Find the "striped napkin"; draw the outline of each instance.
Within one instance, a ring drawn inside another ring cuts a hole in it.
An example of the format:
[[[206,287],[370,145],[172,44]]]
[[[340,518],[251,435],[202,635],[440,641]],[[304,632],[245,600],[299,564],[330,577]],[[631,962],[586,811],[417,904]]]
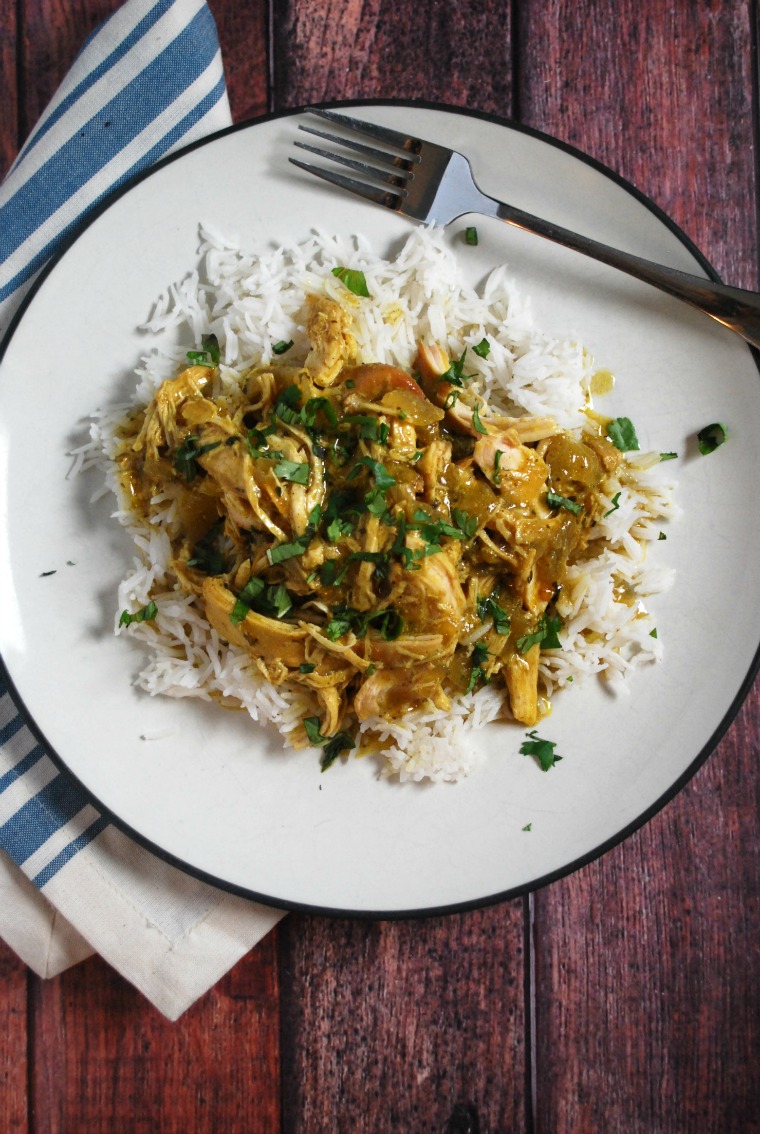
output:
[[[39,976],[50,977],[97,951],[169,1018],[174,1020],[273,927],[282,914],[192,879],[138,846],[101,815],[45,754],[17,709],[0,673],[0,935]],[[129,0],[86,41],[63,84],[0,187],[0,335],[5,333],[36,275],[92,209],[113,190],[167,154],[231,122],[214,19],[203,0]]]

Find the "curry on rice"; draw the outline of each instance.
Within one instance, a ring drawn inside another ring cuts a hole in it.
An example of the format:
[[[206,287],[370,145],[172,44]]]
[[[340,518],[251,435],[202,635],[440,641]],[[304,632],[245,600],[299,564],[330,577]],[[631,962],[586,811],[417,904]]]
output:
[[[605,487],[621,467],[622,454],[592,421],[582,436],[561,430],[551,417],[497,415],[468,386],[468,355],[453,360],[435,343],[421,343],[411,371],[379,363],[360,364],[347,312],[331,298],[311,295],[305,324],[311,348],[301,365],[285,362],[286,342],[272,364],[251,369],[233,391],[219,387],[216,365],[193,365],[161,385],[150,403],[122,426],[117,460],[122,488],[142,520],[170,504],[171,567],[181,588],[196,599],[219,638],[246,651],[265,678],[274,684],[293,683],[310,692],[316,712],[292,738],[296,744],[344,735],[343,748],[352,748],[351,720],[393,719],[428,703],[445,712],[453,695],[501,683],[513,718],[533,726],[543,711],[539,685],[539,652],[560,646],[554,604],[569,565],[586,555],[589,532],[603,513]]]

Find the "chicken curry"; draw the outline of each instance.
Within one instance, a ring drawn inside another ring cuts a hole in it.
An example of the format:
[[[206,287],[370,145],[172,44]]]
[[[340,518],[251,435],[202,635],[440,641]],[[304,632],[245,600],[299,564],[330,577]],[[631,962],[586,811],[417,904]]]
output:
[[[144,520],[171,501],[172,567],[181,589],[193,595],[221,639],[246,651],[261,674],[273,684],[292,683],[309,690],[315,709],[295,743],[334,741],[330,753],[353,747],[350,720],[391,719],[427,705],[446,712],[451,696],[501,682],[514,719],[532,726],[540,716],[539,651],[560,646],[553,606],[569,564],[583,556],[592,524],[601,516],[604,485],[623,455],[593,427],[579,439],[547,417],[497,415],[467,386],[467,356],[452,360],[438,344],[420,344],[411,374],[392,365],[359,362],[347,312],[330,298],[311,296],[306,326],[311,349],[302,364],[291,365],[281,357],[248,372],[239,388],[224,388],[215,365],[192,365],[160,387],[149,405],[123,426],[118,457],[120,476],[131,505]]]

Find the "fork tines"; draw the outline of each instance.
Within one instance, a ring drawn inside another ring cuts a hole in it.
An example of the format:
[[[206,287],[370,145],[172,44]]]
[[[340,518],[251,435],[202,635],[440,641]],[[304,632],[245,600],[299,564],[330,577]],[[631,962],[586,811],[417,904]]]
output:
[[[291,163],[329,182],[391,209],[398,209],[406,195],[405,183],[414,177],[413,167],[421,160],[415,150],[420,144],[417,140],[392,130],[330,111],[309,108],[310,112],[352,132],[382,143],[384,150],[359,141],[352,134],[340,135],[299,124],[299,130],[350,151],[367,160],[362,161],[350,156],[298,141],[293,144],[299,148],[347,167],[361,176],[362,180],[346,176],[337,171],[290,158]]]

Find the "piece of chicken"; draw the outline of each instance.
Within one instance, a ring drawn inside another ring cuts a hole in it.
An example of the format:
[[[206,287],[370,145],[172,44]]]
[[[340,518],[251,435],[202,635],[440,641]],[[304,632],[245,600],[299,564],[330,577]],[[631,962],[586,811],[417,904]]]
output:
[[[308,308],[306,330],[312,347],[305,361],[305,368],[314,384],[323,388],[333,384],[344,366],[354,358],[356,353],[356,342],[350,331],[350,318],[337,302],[322,296],[310,295],[307,300]]]

